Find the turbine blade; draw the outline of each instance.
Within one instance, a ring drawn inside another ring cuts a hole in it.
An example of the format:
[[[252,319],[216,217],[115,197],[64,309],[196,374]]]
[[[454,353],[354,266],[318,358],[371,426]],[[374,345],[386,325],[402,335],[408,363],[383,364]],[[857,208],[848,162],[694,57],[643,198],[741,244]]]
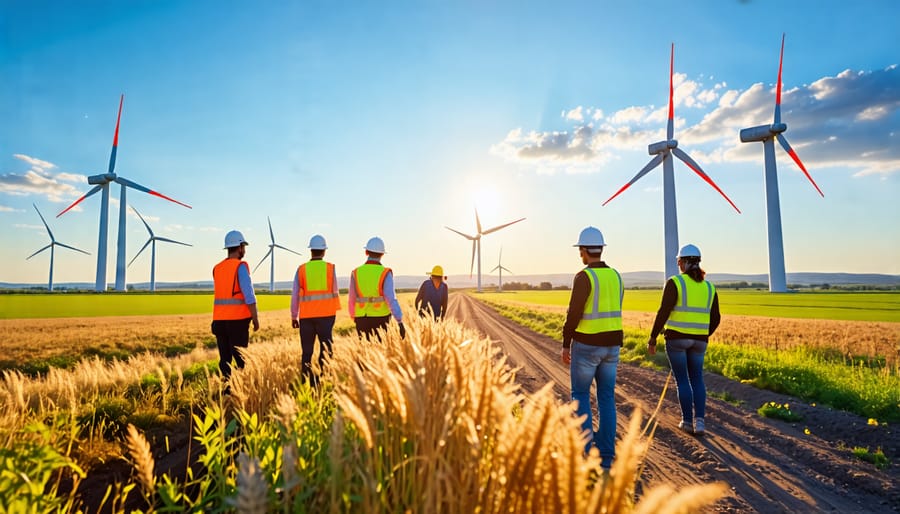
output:
[[[673,102],[674,94],[673,80],[674,68],[674,42],[671,46],[670,69],[669,100],[668,118],[667,125],[667,140],[673,139],[674,133],[674,100]]]
[[[72,250],[80,252],[87,255],[90,255],[90,253],[80,249],[61,243],[56,242],[55,244],[62,247]]]
[[[462,236],[466,238],[466,239],[473,240],[473,241],[478,238],[475,236],[471,236],[446,226],[445,227],[445,228]]]
[[[499,230],[506,227],[524,220],[526,219],[524,217],[517,220],[501,225],[494,227],[482,232],[482,235],[486,235]]]
[[[33,206],[39,215],[44,225],[47,230],[49,235],[50,235],[51,241],[55,241],[55,239],[48,225],[40,212],[34,203],[33,202]]]
[[[272,246],[288,251],[297,255],[303,255],[300,253],[295,251],[280,245],[276,244],[275,244]]]
[[[128,264],[129,267],[147,247],[154,239],[153,237],[149,238],[146,242],[135,256]]]
[[[658,154],[626,184],[622,187],[613,195],[602,204],[603,207],[620,194],[662,162],[664,153]]]
[[[776,91],[776,102],[774,114],[774,123],[777,124],[781,122],[781,104],[782,82],[782,70],[785,36],[784,32],[782,42],[780,55],[778,73]]]
[[[473,239],[472,254],[472,256],[470,268],[470,277],[471,279],[473,273],[476,250],[477,241]]]
[[[476,224],[477,228],[477,232],[478,234],[482,234],[482,229],[479,216],[478,213],[477,208],[475,208]]]
[[[776,137],[781,145],[803,172],[808,180],[809,180],[821,196],[824,197],[823,193],[811,176],[801,161],[784,136],[780,132]]]
[[[120,104],[118,112],[116,125],[112,149],[109,164],[108,173],[114,173],[117,150],[118,140],[120,121],[124,99],[124,93],[120,97]]]
[[[511,274],[515,274],[512,272],[508,269],[502,266],[499,267],[502,269],[502,270],[507,272]]]
[[[259,267],[273,252],[273,249],[270,245],[269,250],[257,265],[253,270],[254,273]]]
[[[489,273],[492,273],[498,269],[499,269],[502,267],[498,265],[499,266],[495,266],[492,270],[491,269]]]
[[[191,246],[193,245],[189,244],[163,237],[155,237],[156,240],[159,241],[167,242],[186,246]]]
[[[132,208],[134,211],[139,217],[147,229],[151,237],[151,239],[154,235],[154,234],[152,230],[143,217],[137,210],[133,205]]]
[[[124,187],[129,187],[164,199],[191,209],[191,206],[171,198],[132,181],[121,177],[117,177],[113,180]]]
[[[739,213],[741,212],[732,201],[715,183],[688,154],[678,148],[671,149],[676,156],[698,175],[702,178],[725,198],[732,207]]]
[[[32,257],[45,250],[53,246],[54,243],[51,242],[51,243],[37,251],[27,257],[26,260],[28,260]]]
[[[58,217],[57,218],[64,214],[85,199],[99,191],[102,187],[102,185],[97,185],[87,193],[81,197],[72,204],[55,216]]]
[[[275,243],[273,230],[272,227],[270,218],[267,216],[268,225],[269,229],[271,242],[274,244]]]

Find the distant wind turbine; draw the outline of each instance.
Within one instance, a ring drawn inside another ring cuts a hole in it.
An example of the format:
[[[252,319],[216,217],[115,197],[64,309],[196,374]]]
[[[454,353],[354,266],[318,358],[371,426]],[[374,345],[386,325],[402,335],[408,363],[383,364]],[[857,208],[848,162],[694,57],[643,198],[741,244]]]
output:
[[[48,290],[53,292],[53,278],[54,260],[55,246],[59,246],[89,255],[91,255],[87,252],[56,241],[53,234],[38,208],[33,203],[33,206],[39,215],[50,237],[51,243],[40,249],[29,256],[25,259],[27,260],[36,255],[49,248],[50,250],[50,262],[49,275]]]
[[[495,232],[501,229],[524,220],[524,217],[514,221],[485,230],[482,230],[482,228],[476,207],[475,212],[477,231],[476,235],[469,235],[449,227],[444,226],[449,230],[458,234],[473,242],[472,251],[472,265],[470,268],[470,277],[474,267],[476,252],[478,257],[477,280],[477,292],[482,292],[481,267],[481,237],[488,234]]]
[[[506,271],[511,274],[513,273],[502,265],[502,247],[501,247],[497,266],[490,271],[492,272],[499,271],[498,287],[498,291],[502,291],[502,271]]]
[[[95,285],[95,290],[101,292],[106,290],[107,247],[108,243],[109,185],[114,182],[121,185],[119,212],[115,287],[116,291],[125,291],[126,247],[126,219],[127,211],[126,192],[127,188],[132,188],[186,207],[191,208],[190,206],[122,177],[116,175],[114,171],[117,151],[119,128],[124,99],[124,95],[121,95],[112,149],[107,173],[88,177],[88,184],[96,185],[72,204],[58,214],[57,218],[70,210],[88,197],[100,191],[101,197],[97,267]]]
[[[780,209],[774,142],[776,138],[784,149],[802,171],[820,195],[824,195],[782,133],[786,131],[787,125],[781,122],[782,67],[785,36],[783,34],[776,89],[776,99],[773,124],[747,128],[740,131],[741,142],[762,142],[764,147],[766,204],[767,208],[768,242],[769,264],[769,292],[786,292],[787,288]]]
[[[139,217],[151,236],[135,256],[128,264],[129,267],[147,247],[149,244],[151,247],[151,262],[150,285],[150,291],[155,293],[155,264],[156,250],[155,246],[157,241],[167,242],[187,246],[192,246],[192,245],[155,235],[149,225],[140,213],[132,205],[132,208]]]
[[[674,42],[671,48],[668,115],[666,140],[648,145],[648,153],[656,156],[626,184],[602,204],[604,206],[661,163],[663,164],[663,196],[665,252],[665,280],[678,273],[677,261],[678,241],[678,231],[674,173],[673,154],[724,197],[739,214],[740,210],[688,154],[678,148],[678,141],[674,139],[674,89],[673,85],[674,65]]]
[[[267,217],[270,234],[271,244],[269,244],[269,250],[253,270],[254,273],[267,258],[271,258],[270,275],[270,292],[274,292],[274,249],[279,248],[288,251],[297,255],[301,255],[300,253],[275,243],[274,234],[272,228],[270,217]]]

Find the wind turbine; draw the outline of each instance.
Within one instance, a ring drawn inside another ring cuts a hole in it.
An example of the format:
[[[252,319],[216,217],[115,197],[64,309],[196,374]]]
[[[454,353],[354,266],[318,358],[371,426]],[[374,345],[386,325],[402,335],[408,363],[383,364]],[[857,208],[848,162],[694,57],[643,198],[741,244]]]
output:
[[[774,142],[775,138],[805,175],[822,197],[824,195],[782,133],[786,131],[787,125],[781,122],[782,63],[785,37],[783,33],[776,89],[776,99],[773,124],[747,128],[740,131],[741,142],[762,142],[764,147],[766,205],[767,217],[769,265],[769,292],[787,292],[781,219]]]
[[[275,243],[274,234],[272,228],[271,222],[269,217],[267,217],[270,234],[271,242],[269,245],[269,250],[253,270],[254,273],[266,259],[271,257],[270,276],[270,292],[274,292],[274,249],[279,248],[288,251],[297,255],[301,255],[300,253]]]
[[[48,245],[40,249],[25,259],[27,260],[36,255],[49,248],[50,250],[50,263],[48,289],[49,291],[53,291],[53,274],[54,260],[55,246],[59,246],[83,253],[87,255],[91,255],[87,252],[56,241],[48,225],[37,207],[33,203],[33,206],[39,215],[50,237],[51,241]]]
[[[488,234],[492,233],[525,219],[523,218],[491,228],[483,231],[476,207],[475,212],[477,231],[476,235],[469,235],[449,227],[444,227],[458,234],[473,242],[472,251],[472,264],[470,267],[470,277],[474,267],[475,257],[477,252],[478,259],[477,292],[482,292],[481,279],[481,237]]]
[[[502,273],[505,269],[508,273],[513,273],[502,265],[502,246],[501,248],[498,260],[498,265],[490,271],[492,272],[499,271],[499,280],[498,291],[502,291]]]
[[[167,242],[187,246],[192,246],[192,245],[155,235],[149,225],[140,213],[132,205],[132,208],[139,217],[151,236],[135,256],[128,264],[129,267],[147,247],[149,245],[151,245],[151,262],[150,285],[150,291],[155,293],[155,264],[156,250],[155,245],[157,241]]]
[[[106,291],[106,281],[107,247],[108,242],[109,188],[112,181],[121,185],[119,212],[115,287],[116,291],[125,291],[126,245],[126,219],[127,209],[126,192],[127,188],[132,188],[186,207],[191,208],[190,206],[122,177],[118,176],[114,173],[118,142],[119,126],[125,94],[121,95],[112,149],[107,173],[89,176],[88,183],[95,186],[56,216],[60,217],[88,197],[101,191],[101,201],[98,244],[98,255],[95,285],[95,290],[99,292]]]
[[[663,164],[663,197],[665,252],[665,275],[666,279],[678,273],[677,263],[678,235],[673,156],[678,158],[725,198],[737,212],[741,212],[728,197],[688,154],[678,148],[678,141],[674,139],[674,89],[673,85],[674,65],[674,42],[671,49],[668,115],[666,140],[648,145],[648,153],[656,156],[626,184],[602,204],[604,206],[661,163]]]

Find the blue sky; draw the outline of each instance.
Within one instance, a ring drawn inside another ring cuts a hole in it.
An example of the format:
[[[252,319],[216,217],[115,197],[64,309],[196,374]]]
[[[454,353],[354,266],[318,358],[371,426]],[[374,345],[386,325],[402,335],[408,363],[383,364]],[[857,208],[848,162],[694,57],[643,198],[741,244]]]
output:
[[[476,205],[485,228],[526,216],[527,220],[483,238],[484,269],[495,267],[501,246],[504,265],[518,274],[571,272],[581,267],[573,244],[584,225],[599,226],[608,241],[606,261],[623,271],[663,270],[661,169],[655,170],[605,207],[600,206],[648,161],[647,144],[664,139],[670,45],[675,42],[675,138],[744,212],[739,214],[679,161],[675,166],[680,238],[701,247],[708,272],[762,273],[767,271],[762,145],[739,143],[739,129],[771,122],[781,36],[786,33],[782,108],[785,134],[826,196],[822,199],[781,148],[777,149],[787,272],[812,271],[900,273],[900,134],[900,39],[897,2],[746,1],[656,2],[232,2],[210,1],[56,2],[0,1],[0,119],[0,282],[46,282],[49,253],[24,260],[49,241],[32,203],[42,211],[57,239],[93,255],[57,250],[55,282],[94,281],[100,194],[90,197],[60,218],[54,216],[90,189],[85,177],[107,170],[120,93],[125,93],[116,167],[117,174],[193,206],[191,210],[133,190],[127,197],[159,234],[194,246],[158,245],[157,281],[204,280],[221,257],[224,232],[237,227],[252,242],[246,258],[254,267],[267,250],[269,215],[278,243],[305,254],[310,235],[322,232],[341,276],[361,261],[364,241],[377,234],[387,242],[385,262],[399,274],[420,274],[441,263],[449,275],[469,272],[471,244],[443,226],[474,232]],[[128,217],[127,259],[133,258],[149,236],[138,218]],[[109,282],[114,280],[118,185],[111,187]],[[276,253],[276,280],[289,280],[302,257]],[[128,282],[149,281],[149,250],[128,269]],[[268,264],[254,274],[255,281],[268,282]]]

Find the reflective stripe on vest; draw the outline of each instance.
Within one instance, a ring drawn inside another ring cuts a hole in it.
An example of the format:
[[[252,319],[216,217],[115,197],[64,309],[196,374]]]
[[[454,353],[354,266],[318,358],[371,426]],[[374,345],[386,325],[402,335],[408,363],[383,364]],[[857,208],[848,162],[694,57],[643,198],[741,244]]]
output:
[[[576,331],[585,334],[593,334],[621,330],[623,328],[621,308],[624,292],[623,282],[618,272],[611,268],[592,268],[588,267],[584,270],[590,282],[591,288],[590,296],[586,302],[581,320],[577,326]]]
[[[357,295],[356,300],[355,313],[356,317],[377,317],[390,315],[390,308],[384,296],[384,281],[387,275],[391,270],[379,264],[370,264],[366,263],[354,270],[352,280],[354,281]]]
[[[673,309],[665,325],[666,329],[672,329],[685,334],[709,335],[710,313],[713,299],[715,295],[715,288],[709,281],[696,282],[684,273],[671,277],[676,287],[678,298],[678,302]]]
[[[333,316],[340,307],[338,296],[334,286],[334,265],[319,259],[315,259],[303,264],[298,268],[297,275],[299,283],[299,319]]]
[[[240,288],[237,274],[239,266],[248,264],[238,259],[226,258],[213,268],[214,288],[214,299],[213,320],[234,320],[251,318],[250,308],[245,304],[245,298]]]

